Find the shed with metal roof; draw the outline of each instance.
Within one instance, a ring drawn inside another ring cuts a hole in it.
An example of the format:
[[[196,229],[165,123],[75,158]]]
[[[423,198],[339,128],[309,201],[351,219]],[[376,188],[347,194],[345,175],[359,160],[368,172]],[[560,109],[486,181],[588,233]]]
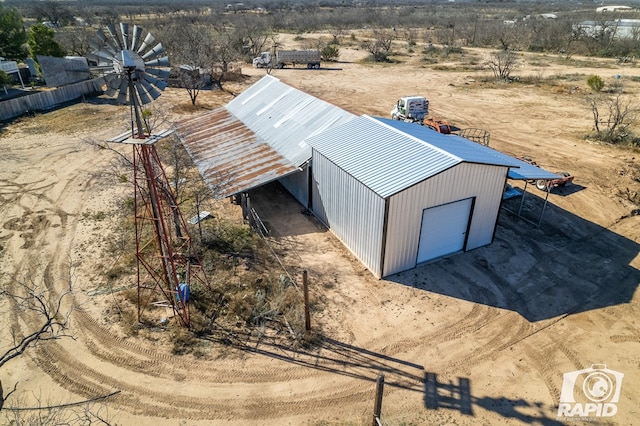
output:
[[[523,163],[512,157],[455,135],[444,135],[420,125],[369,116],[362,116],[306,139],[312,147],[312,186],[311,209],[374,275],[381,277],[413,268],[419,264],[458,252],[473,249],[492,243],[503,193],[510,168],[517,168]]]
[[[507,178],[518,179],[553,179],[557,176],[507,155],[456,135],[443,135],[418,124],[367,116],[357,116],[285,84],[268,74],[224,107],[177,123],[176,131],[200,172],[218,198],[244,193],[276,179],[304,206],[311,210],[376,277],[383,277],[450,254],[483,246],[492,242]]]

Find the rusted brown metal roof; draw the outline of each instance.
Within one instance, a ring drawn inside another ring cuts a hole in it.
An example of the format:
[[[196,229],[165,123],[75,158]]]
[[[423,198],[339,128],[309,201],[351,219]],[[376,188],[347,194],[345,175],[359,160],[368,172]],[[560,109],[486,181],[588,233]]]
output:
[[[298,170],[296,166],[279,153],[222,106],[206,114],[180,121],[176,125],[176,132],[189,153],[198,169],[218,200],[273,181]]]

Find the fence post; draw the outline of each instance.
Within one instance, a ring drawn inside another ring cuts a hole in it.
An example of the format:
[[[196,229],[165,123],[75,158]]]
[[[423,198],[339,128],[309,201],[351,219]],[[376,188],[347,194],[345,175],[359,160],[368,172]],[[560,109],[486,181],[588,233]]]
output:
[[[383,396],[384,380],[384,374],[379,374],[376,381],[376,395],[374,408],[373,421],[373,426],[377,426],[381,425],[380,417],[381,417],[382,400]]]
[[[303,270],[303,288],[304,300],[305,322],[305,329],[310,332],[311,329],[310,313],[309,304],[308,281],[308,275],[307,270]]]

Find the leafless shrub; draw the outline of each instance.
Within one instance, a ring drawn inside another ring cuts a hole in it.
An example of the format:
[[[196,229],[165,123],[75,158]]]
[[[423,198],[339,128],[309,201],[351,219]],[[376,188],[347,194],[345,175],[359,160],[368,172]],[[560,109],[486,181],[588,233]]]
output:
[[[495,53],[485,60],[485,65],[491,69],[495,77],[499,79],[507,80],[511,78],[511,74],[518,65],[519,61],[518,55],[514,52],[510,50],[502,50]]]
[[[597,93],[586,96],[586,101],[590,108],[592,113],[595,132],[595,137],[602,141],[614,143],[624,142],[630,136],[629,128],[636,120],[639,109],[630,99],[624,97],[622,93],[618,93],[612,97]]]

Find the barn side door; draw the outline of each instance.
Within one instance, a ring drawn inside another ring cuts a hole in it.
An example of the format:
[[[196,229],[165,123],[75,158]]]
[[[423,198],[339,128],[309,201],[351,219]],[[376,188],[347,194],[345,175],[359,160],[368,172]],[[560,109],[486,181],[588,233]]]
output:
[[[473,202],[473,198],[469,198],[463,200],[425,209],[423,210],[422,223],[421,227],[417,258],[417,264],[421,263],[463,250],[465,246]]]

